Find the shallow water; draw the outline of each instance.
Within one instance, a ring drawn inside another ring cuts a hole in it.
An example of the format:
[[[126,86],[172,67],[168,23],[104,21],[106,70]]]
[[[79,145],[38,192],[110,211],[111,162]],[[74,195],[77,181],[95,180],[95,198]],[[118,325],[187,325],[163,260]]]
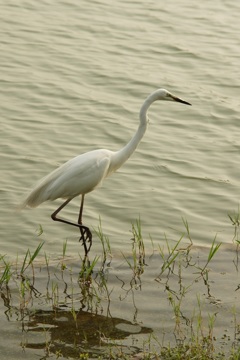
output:
[[[100,217],[104,233],[108,236],[115,251],[131,252],[131,223],[140,217],[146,249],[151,247],[150,235],[156,244],[162,244],[165,237],[176,240],[186,231],[182,219],[187,219],[194,245],[209,247],[217,232],[219,241],[227,244],[231,243],[234,231],[227,214],[238,211],[239,199],[239,137],[238,126],[239,98],[236,90],[239,86],[239,3],[232,1],[192,2],[185,0],[179,6],[173,3],[126,1],[112,3],[108,0],[59,2],[57,6],[51,1],[34,2],[30,0],[16,5],[13,1],[3,2],[0,13],[1,45],[1,85],[0,89],[1,121],[0,162],[1,170],[0,189],[1,253],[13,259],[17,254],[24,255],[27,249],[34,250],[39,240],[38,235],[39,223],[43,229],[44,251],[53,256],[61,253],[63,241],[68,240],[70,256],[79,252],[78,233],[66,225],[53,223],[49,216],[61,202],[47,203],[34,210],[15,212],[17,206],[34,183],[57,166],[75,155],[97,148],[119,149],[130,139],[138,125],[138,112],[146,96],[158,87],[163,87],[192,103],[192,107],[168,103],[154,104],[149,113],[151,121],[147,132],[137,150],[124,166],[98,189],[86,197],[84,222],[92,228],[98,228]],[[76,217],[80,201],[76,198],[64,212],[68,218]],[[92,250],[93,256],[103,251],[96,237]]]
[[[51,358],[78,359],[80,355],[88,353],[90,359],[100,356],[107,360],[111,354],[128,354],[130,359],[143,359],[143,354],[159,352],[162,346],[188,343],[190,339],[198,341],[202,337],[210,339],[215,350],[229,355],[231,348],[239,348],[239,323],[240,319],[239,302],[239,252],[237,248],[222,245],[211,261],[207,263],[209,253],[206,248],[194,247],[188,250],[183,242],[174,262],[170,261],[169,255],[165,250],[163,259],[156,248],[151,254],[145,254],[140,261],[138,247],[135,247],[138,262],[134,265],[133,256],[129,254],[108,254],[105,259],[101,255],[90,276],[78,275],[81,268],[81,262],[79,258],[66,255],[46,260],[40,256],[24,273],[24,277],[19,276],[22,263],[19,259],[11,265],[12,276],[7,286],[1,288],[0,318],[3,329],[1,336],[1,354],[5,355],[4,359],[20,358],[34,359],[40,357]]]

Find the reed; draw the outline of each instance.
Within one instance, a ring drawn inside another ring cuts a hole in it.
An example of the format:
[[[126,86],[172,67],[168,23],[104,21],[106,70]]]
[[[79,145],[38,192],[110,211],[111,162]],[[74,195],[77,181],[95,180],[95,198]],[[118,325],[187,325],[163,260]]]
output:
[[[133,310],[137,313],[136,291],[142,291],[145,273],[151,265],[150,259],[157,258],[160,272],[152,280],[160,284],[161,297],[166,297],[169,304],[169,317],[174,322],[173,333],[176,340],[176,344],[169,343],[165,337],[159,339],[153,333],[145,337],[141,346],[133,353],[119,342],[110,341],[101,334],[101,343],[104,350],[104,355],[97,353],[93,357],[100,360],[111,359],[136,360],[171,359],[234,360],[240,359],[240,351],[238,347],[232,347],[228,353],[217,351],[215,341],[216,313],[210,312],[204,315],[205,303],[205,298],[197,292],[198,284],[202,283],[206,290],[206,294],[211,298],[211,272],[210,265],[220,250],[221,242],[217,242],[217,235],[213,238],[209,251],[203,255],[200,262],[194,251],[194,243],[188,222],[183,219],[184,231],[176,241],[170,240],[165,234],[159,245],[150,237],[153,253],[148,255],[146,241],[143,236],[142,225],[140,218],[131,225],[131,247],[128,255],[122,253],[123,262],[121,266],[128,275],[128,288],[125,280],[121,280],[121,270],[116,277],[121,281],[118,291],[122,290],[126,297],[132,293]],[[80,256],[79,271],[74,273],[67,257],[68,247],[67,240],[63,244],[61,257],[56,265],[46,253],[41,254],[44,242],[40,242],[32,254],[28,249],[22,260],[18,256],[16,262],[6,261],[6,255],[0,255],[0,293],[7,309],[6,316],[10,316],[14,312],[18,314],[21,321],[27,316],[31,316],[31,312],[39,298],[45,301],[51,309],[56,314],[64,308],[70,313],[74,323],[76,335],[79,331],[78,316],[82,309],[90,313],[97,314],[103,313],[104,309],[110,315],[110,305],[113,300],[116,284],[109,289],[108,275],[111,271],[110,263],[114,261],[109,238],[104,234],[100,220],[99,226],[95,233],[100,240],[102,252],[91,259]],[[59,348],[46,337],[45,352],[49,357],[53,355],[57,358],[64,357],[63,348]],[[37,269],[46,273],[46,280],[45,293],[38,290]],[[186,300],[190,296],[196,296],[196,305],[191,312],[186,312]],[[238,315],[236,308],[232,308],[232,323],[235,328],[236,338],[239,330]],[[83,349],[75,349],[79,359],[92,359],[93,355]],[[231,218],[238,227],[238,215]],[[192,275],[190,280],[185,276],[187,271]],[[26,342],[22,344],[26,352]],[[123,301],[124,297],[120,295],[119,300]],[[17,293],[18,297],[12,297]],[[86,334],[85,343],[88,339]]]

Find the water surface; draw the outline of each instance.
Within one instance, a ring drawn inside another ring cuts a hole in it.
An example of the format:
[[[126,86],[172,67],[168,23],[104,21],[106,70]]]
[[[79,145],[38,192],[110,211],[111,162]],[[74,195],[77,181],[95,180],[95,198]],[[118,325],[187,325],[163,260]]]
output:
[[[81,153],[98,148],[119,149],[130,139],[138,125],[138,112],[146,96],[157,88],[163,87],[193,104],[192,107],[169,103],[155,103],[149,111],[150,122],[148,130],[137,150],[124,166],[98,189],[86,197],[84,222],[93,229],[98,227],[100,217],[103,231],[110,238],[113,253],[131,252],[131,223],[140,217],[146,249],[151,247],[150,235],[156,244],[162,244],[166,236],[177,241],[185,230],[182,219],[187,220],[195,246],[209,247],[216,234],[218,240],[227,244],[232,242],[234,230],[227,215],[239,209],[239,163],[240,159],[239,124],[239,18],[240,4],[233,1],[203,1],[196,3],[184,0],[180,3],[152,1],[113,2],[108,0],[58,2],[46,1],[30,2],[2,1],[0,14],[1,44],[1,84],[0,88],[1,124],[0,159],[1,173],[0,185],[1,253],[11,258],[36,248],[39,241],[38,235],[39,223],[43,229],[44,251],[51,256],[59,255],[67,238],[70,256],[83,251],[79,245],[77,231],[66,225],[53,223],[49,216],[61,202],[47,203],[36,209],[16,212],[16,208],[32,185],[60,164]],[[64,215],[70,218],[77,218],[79,199],[75,199],[65,211]],[[101,253],[101,245],[95,237],[91,256]]]

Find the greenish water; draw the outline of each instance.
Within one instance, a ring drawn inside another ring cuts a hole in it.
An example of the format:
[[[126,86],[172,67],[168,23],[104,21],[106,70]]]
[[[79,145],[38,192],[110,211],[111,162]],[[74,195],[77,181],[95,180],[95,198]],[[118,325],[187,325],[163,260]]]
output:
[[[55,224],[49,216],[61,202],[45,203],[35,210],[15,211],[29,189],[42,177],[73,156],[96,148],[119,149],[130,139],[138,125],[138,112],[146,96],[156,88],[163,87],[193,104],[192,108],[170,103],[154,104],[150,111],[150,126],[136,152],[118,172],[104,182],[102,187],[86,196],[84,222],[92,229],[98,227],[100,217],[104,233],[109,237],[113,253],[131,252],[131,223],[140,217],[146,249],[152,248],[149,233],[156,244],[162,244],[166,233],[170,239],[178,240],[185,229],[181,218],[188,220],[194,245],[208,248],[216,234],[219,241],[231,245],[234,231],[227,214],[239,210],[239,163],[240,159],[239,122],[239,16],[240,4],[233,1],[203,1],[196,3],[185,0],[180,3],[153,1],[85,1],[53,2],[48,0],[36,2],[30,0],[22,2],[4,1],[0,4],[1,55],[0,60],[1,75],[0,98],[1,115],[0,164],[1,173],[0,184],[1,253],[11,258],[25,254],[27,249],[34,250],[39,242],[38,232],[40,223],[43,229],[44,251],[52,256],[58,256],[62,250],[62,245],[67,238],[69,257],[83,251],[78,242],[78,232],[67,225]],[[76,198],[63,214],[70,219],[76,218],[80,201]],[[92,257],[103,251],[96,236],[93,240]]]
[[[148,131],[136,152],[122,168],[86,199],[85,222],[91,227],[96,227],[101,216],[103,228],[117,248],[126,246],[131,221],[141,216],[144,233],[153,235],[155,240],[161,242],[162,235],[171,228],[182,229],[182,216],[189,221],[196,244],[207,245],[216,232],[221,233],[221,241],[228,243],[232,230],[227,217],[228,212],[236,210],[239,202],[238,193],[238,171],[239,153],[238,114],[239,102],[236,91],[238,86],[239,58],[237,4],[202,2],[194,6],[186,0],[178,8],[174,3],[163,4],[155,2],[124,2],[112,4],[108,1],[92,2],[76,1],[55,5],[48,1],[15,5],[10,2],[1,5],[2,54],[1,59],[2,78],[1,83],[1,225],[2,251],[13,255],[32,246],[34,233],[39,223],[43,225],[48,251],[59,253],[59,242],[71,236],[73,254],[78,247],[72,229],[51,222],[49,216],[59,203],[44,203],[39,209],[15,214],[14,210],[29,188],[43,176],[68,159],[80,153],[97,148],[119,149],[130,139],[138,124],[138,111],[146,96],[158,87],[164,87],[192,103],[192,108],[166,103],[153,105],[150,114],[151,122]],[[78,200],[69,209],[67,215],[74,216]]]

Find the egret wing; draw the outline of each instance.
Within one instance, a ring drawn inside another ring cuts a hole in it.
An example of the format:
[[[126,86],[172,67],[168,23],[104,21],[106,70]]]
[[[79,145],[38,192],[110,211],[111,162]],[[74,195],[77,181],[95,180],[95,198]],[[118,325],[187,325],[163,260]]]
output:
[[[41,203],[48,200],[54,200],[58,198],[73,198],[78,195],[90,192],[100,185],[102,181],[106,176],[109,168],[112,152],[104,149],[89,152],[78,156],[68,161],[41,180],[30,193],[23,204],[23,207],[27,206],[34,207],[38,206]]]

